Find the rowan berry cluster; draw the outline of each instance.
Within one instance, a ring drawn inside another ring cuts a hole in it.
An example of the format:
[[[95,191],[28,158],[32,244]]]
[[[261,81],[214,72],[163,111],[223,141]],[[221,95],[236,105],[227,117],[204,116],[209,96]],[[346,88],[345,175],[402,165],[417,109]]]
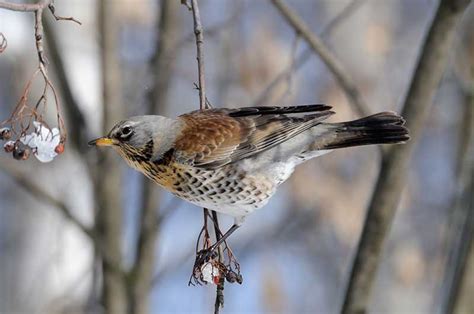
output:
[[[6,153],[11,153],[14,159],[19,160],[26,160],[33,154],[40,162],[49,162],[64,151],[64,144],[61,140],[59,129],[55,128],[50,129],[46,124],[37,121],[33,121],[34,131],[28,133],[24,131],[15,139],[13,139],[15,132],[9,127],[4,127],[0,129],[0,140],[6,141],[3,147]]]

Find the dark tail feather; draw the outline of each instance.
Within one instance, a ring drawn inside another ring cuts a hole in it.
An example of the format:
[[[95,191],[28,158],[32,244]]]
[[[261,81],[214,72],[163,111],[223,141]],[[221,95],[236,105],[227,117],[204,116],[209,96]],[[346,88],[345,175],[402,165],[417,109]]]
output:
[[[393,112],[383,112],[353,121],[330,124],[335,127],[336,136],[334,140],[325,145],[323,149],[332,149],[356,146],[376,144],[399,144],[404,143],[409,140],[409,130],[404,126],[405,120]]]

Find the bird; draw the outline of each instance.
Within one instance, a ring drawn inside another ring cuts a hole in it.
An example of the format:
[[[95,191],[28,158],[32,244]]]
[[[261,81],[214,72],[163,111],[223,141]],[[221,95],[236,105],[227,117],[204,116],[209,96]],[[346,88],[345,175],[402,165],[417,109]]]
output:
[[[89,142],[93,146],[108,146],[113,148],[128,164],[171,193],[195,205],[229,215],[234,217],[234,223],[226,233],[210,247],[209,253],[216,248],[241,226],[247,216],[266,205],[279,186],[288,179],[298,165],[308,160],[325,154],[335,149],[372,144],[403,144],[409,140],[409,132],[402,117],[391,111],[382,112],[351,121],[332,123],[324,121],[334,114],[332,107],[324,104],[311,104],[285,107],[271,106],[205,109],[193,111],[173,118],[156,115],[135,116],[117,123],[108,134]]]

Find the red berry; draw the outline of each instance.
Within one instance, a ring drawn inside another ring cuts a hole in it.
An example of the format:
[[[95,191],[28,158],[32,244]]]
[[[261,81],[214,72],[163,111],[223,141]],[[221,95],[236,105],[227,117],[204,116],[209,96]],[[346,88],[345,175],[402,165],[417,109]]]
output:
[[[220,281],[220,277],[218,274],[217,276],[213,276],[213,281],[215,285],[219,285]]]
[[[59,143],[55,148],[55,150],[54,150],[57,154],[61,154],[63,153],[65,148],[63,143]]]

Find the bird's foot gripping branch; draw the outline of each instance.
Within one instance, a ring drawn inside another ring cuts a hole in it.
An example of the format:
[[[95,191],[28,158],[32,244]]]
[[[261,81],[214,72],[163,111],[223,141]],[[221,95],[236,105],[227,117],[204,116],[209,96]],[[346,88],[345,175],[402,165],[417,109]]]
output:
[[[211,239],[207,227],[207,223],[205,223],[199,235],[196,247],[196,256],[191,277],[190,278],[188,285],[198,285],[210,283],[217,285],[221,284],[225,280],[230,283],[237,283],[241,284],[243,280],[240,270],[240,266],[227,242],[224,240],[221,245],[222,249],[222,254],[219,254],[220,245],[211,245]]]

